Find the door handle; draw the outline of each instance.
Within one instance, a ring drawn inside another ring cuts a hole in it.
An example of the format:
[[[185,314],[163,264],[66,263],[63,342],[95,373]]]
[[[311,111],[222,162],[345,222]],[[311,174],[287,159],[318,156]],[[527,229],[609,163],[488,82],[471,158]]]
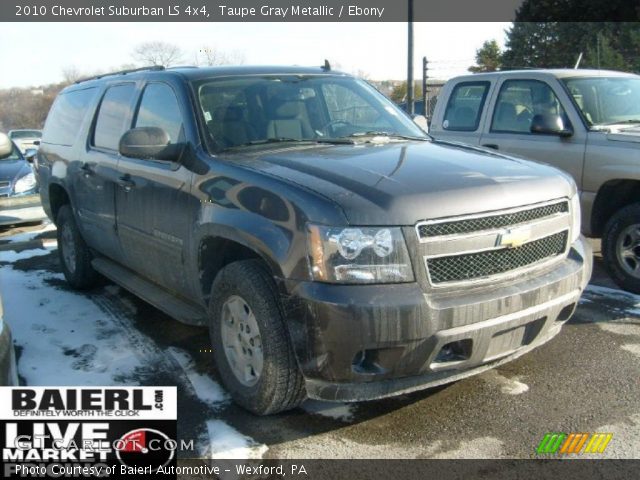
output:
[[[481,146],[488,148],[494,149],[495,150],[499,150],[499,146],[496,144],[484,144]]]
[[[130,192],[136,185],[129,174],[125,174],[125,175],[120,176],[117,183],[126,191],[124,192]]]
[[[80,168],[83,172],[84,177],[87,178],[91,175],[95,173],[92,167],[89,163],[83,163]]]

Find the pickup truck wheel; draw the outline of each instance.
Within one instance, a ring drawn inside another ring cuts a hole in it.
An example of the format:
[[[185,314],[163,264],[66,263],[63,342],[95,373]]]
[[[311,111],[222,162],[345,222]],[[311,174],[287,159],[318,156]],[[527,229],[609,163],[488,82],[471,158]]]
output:
[[[222,381],[237,404],[258,415],[267,415],[295,408],[306,398],[303,379],[296,362],[286,328],[276,287],[268,271],[259,261],[247,260],[232,263],[221,270],[213,283],[209,311],[209,328],[215,361]]]
[[[61,268],[67,282],[75,288],[80,289],[86,289],[95,285],[98,279],[98,275],[91,265],[92,254],[83,239],[77,227],[73,213],[70,205],[64,205],[60,209],[56,218],[57,228],[57,237],[59,257]]]
[[[606,224],[602,240],[602,251],[606,266],[615,282],[625,290],[636,293],[640,293],[640,204],[635,204],[624,208],[617,212]]]

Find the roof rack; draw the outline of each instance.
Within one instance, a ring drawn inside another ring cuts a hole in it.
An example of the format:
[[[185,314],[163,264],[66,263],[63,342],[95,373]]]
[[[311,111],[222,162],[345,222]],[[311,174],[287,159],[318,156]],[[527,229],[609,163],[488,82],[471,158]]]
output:
[[[165,67],[160,65],[152,65],[154,66],[138,67],[140,68],[129,69],[101,74],[81,79],[76,81],[76,84],[87,81],[92,80],[100,79],[107,76],[124,75],[141,71],[160,71],[165,70]]]

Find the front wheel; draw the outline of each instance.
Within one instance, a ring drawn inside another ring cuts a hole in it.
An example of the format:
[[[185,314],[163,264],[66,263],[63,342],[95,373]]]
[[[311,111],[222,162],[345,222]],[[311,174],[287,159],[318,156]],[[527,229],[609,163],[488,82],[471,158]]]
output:
[[[221,270],[217,276],[212,288],[209,310],[209,326],[215,361],[222,381],[237,404],[258,415],[267,415],[295,408],[303,401],[306,395],[303,379],[296,362],[287,331],[276,287],[268,271],[261,262],[254,260],[233,262]]]
[[[636,293],[640,293],[640,204],[633,204],[618,211],[607,223],[604,230],[602,241],[602,251],[606,266],[614,281],[625,290]]]

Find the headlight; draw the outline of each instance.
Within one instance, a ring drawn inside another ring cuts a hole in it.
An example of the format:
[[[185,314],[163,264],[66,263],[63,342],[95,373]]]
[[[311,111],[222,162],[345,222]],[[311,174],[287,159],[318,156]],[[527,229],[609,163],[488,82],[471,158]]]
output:
[[[410,260],[402,233],[400,228],[342,227],[332,227],[308,225],[308,236],[310,265],[312,278],[317,281],[337,283],[389,283],[412,282],[414,278]]]
[[[572,218],[571,232],[571,241],[572,245],[576,240],[577,241],[580,235],[581,227],[581,219],[580,198],[579,193],[575,193],[571,199],[570,205]]]
[[[34,189],[37,185],[36,178],[33,172],[31,172],[19,179],[15,184],[14,189],[14,193],[18,194],[21,193],[27,192]]]

